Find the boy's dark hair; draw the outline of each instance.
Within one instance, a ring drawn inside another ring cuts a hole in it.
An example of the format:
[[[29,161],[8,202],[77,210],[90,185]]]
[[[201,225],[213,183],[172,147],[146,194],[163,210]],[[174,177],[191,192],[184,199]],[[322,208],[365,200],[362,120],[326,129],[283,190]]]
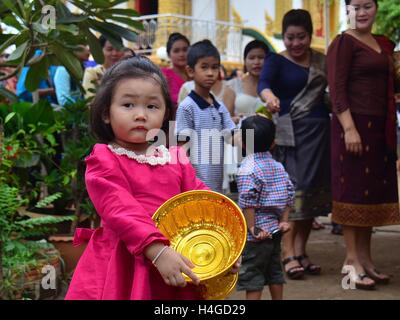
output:
[[[169,56],[172,49],[174,43],[180,40],[181,40],[185,41],[190,47],[190,42],[187,37],[180,33],[176,33],[178,32],[170,34],[168,39],[166,48],[168,56]]]
[[[190,68],[194,69],[194,68],[197,63],[199,59],[209,57],[215,57],[220,63],[220,55],[218,49],[214,46],[210,40],[205,39],[205,40],[200,41],[192,45],[189,49],[187,57],[187,63]]]
[[[292,26],[303,27],[309,35],[311,38],[313,34],[313,26],[312,19],[310,14],[307,10],[301,9],[292,9],[285,14],[282,23],[282,33],[283,37],[289,27]]]
[[[167,83],[160,69],[147,58],[139,55],[134,57],[130,57],[120,61],[107,70],[102,79],[101,84],[91,105],[90,112],[90,121],[91,131],[99,142],[108,143],[114,140],[114,134],[112,130],[111,125],[104,122],[104,118],[109,115],[110,108],[115,89],[119,82],[124,79],[151,79],[156,81],[160,85],[163,96],[165,100],[167,117],[161,129],[167,131],[168,122],[172,116],[172,104]]]
[[[269,151],[274,141],[275,137],[275,126],[273,122],[267,118],[259,115],[247,117],[242,123],[241,126],[241,133],[242,139],[243,149],[250,153],[251,149],[247,144],[246,130],[254,130],[254,153],[263,152]]]

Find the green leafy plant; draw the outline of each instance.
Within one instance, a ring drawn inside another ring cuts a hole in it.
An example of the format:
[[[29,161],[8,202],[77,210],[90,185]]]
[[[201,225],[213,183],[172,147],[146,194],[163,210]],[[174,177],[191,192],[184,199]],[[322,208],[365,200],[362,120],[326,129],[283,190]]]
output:
[[[30,204],[35,204],[39,199],[43,186],[41,178],[35,178],[35,176],[45,176],[56,164],[57,144],[57,135],[63,128],[63,123],[55,119],[54,113],[53,109],[48,102],[43,100],[36,104],[22,102],[9,105],[0,105],[0,120],[4,123],[2,131],[0,171],[0,182],[17,187],[23,196],[29,199]],[[56,193],[51,191],[46,193]]]
[[[392,39],[395,43],[400,44],[400,6],[398,0],[379,0],[379,8],[376,21],[376,32],[387,36]]]
[[[37,211],[34,207],[39,200],[41,195],[52,194],[59,194],[52,202],[52,214],[70,214],[70,210],[74,210],[78,218],[72,225],[69,232],[73,233],[78,222],[87,217],[95,218],[95,211],[87,194],[84,182],[84,158],[89,152],[95,140],[89,133],[89,111],[87,101],[80,101],[66,106],[58,111],[54,110],[47,101],[41,101],[37,104],[27,103],[18,103],[10,105],[0,105],[0,122],[4,122],[4,127],[1,147],[2,157],[0,164],[0,181],[9,185],[17,187],[24,198],[28,198],[31,209]],[[41,209],[42,214],[45,209]]]
[[[63,174],[54,176],[59,180],[58,185],[63,186],[63,193],[65,197],[69,197],[75,210],[75,214],[77,218],[71,226],[70,234],[73,234],[78,222],[84,218],[90,218],[92,223],[96,215],[94,208],[88,196],[84,180],[85,164],[84,159],[89,153],[96,140],[89,133],[89,113],[88,102],[83,100],[66,106],[56,114],[56,119],[62,119],[65,129],[61,134],[61,138],[63,147],[63,154],[59,171]],[[64,194],[68,191],[68,195]]]
[[[52,65],[63,65],[78,83],[84,74],[80,63],[73,53],[82,44],[88,44],[95,59],[98,63],[102,63],[104,59],[103,53],[95,32],[102,33],[115,46],[120,47],[118,40],[121,36],[128,41],[136,41],[137,30],[143,30],[143,25],[139,22],[130,18],[138,15],[134,9],[123,9],[118,6],[128,0],[46,0],[1,0],[0,5],[0,22],[17,31],[8,34],[2,33],[0,27],[0,54],[13,44],[17,47],[6,63],[0,66],[7,66],[15,68],[13,73],[5,75],[0,75],[0,81],[14,76],[25,66],[30,66],[25,85],[30,92],[37,89],[41,79],[46,79],[48,67]],[[43,14],[42,10],[45,5],[55,9],[55,18],[54,28],[46,23],[52,18],[50,12]],[[71,5],[80,11],[80,13],[73,13],[70,9]],[[13,99],[12,94],[2,89],[0,94],[6,94]],[[34,55],[37,49],[41,50],[41,55]]]
[[[10,273],[5,274],[4,267],[8,269],[13,265],[10,261],[10,256],[14,258],[18,256],[22,259],[19,260],[20,265],[29,266],[32,261],[30,260],[34,255],[36,258],[35,251],[29,252],[29,247],[25,239],[34,236],[42,236],[53,231],[52,225],[65,221],[72,221],[76,218],[74,216],[60,217],[53,217],[53,216],[33,218],[28,218],[23,216],[18,213],[18,209],[27,203],[20,195],[17,188],[11,187],[1,182],[0,187],[0,282],[10,282]],[[43,200],[40,205],[52,203],[50,202],[56,198],[56,194],[48,198]],[[0,290],[0,299],[6,294]]]
[[[53,245],[44,240],[36,241],[9,240],[4,248],[3,266],[4,274],[3,280],[0,284],[0,297],[3,299],[28,299],[37,298],[38,293],[37,286],[37,282],[40,281],[42,275],[41,270],[44,265],[47,265],[60,261],[60,255],[55,249]]]
[[[37,203],[36,207],[39,208],[43,208],[49,205],[53,202],[58,199],[62,196],[62,193],[58,193],[51,195],[42,200]]]

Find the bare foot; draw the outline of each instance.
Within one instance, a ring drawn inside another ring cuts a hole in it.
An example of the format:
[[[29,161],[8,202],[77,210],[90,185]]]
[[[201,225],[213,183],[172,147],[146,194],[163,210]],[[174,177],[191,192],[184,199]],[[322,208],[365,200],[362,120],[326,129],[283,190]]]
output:
[[[361,264],[357,263],[349,264],[351,263],[345,262],[342,269],[342,275],[348,275],[353,283],[354,283],[357,289],[366,290],[373,290],[375,287],[375,281],[368,275],[366,271]]]
[[[375,267],[371,266],[372,267],[364,267],[366,274],[377,283],[380,284],[388,284],[390,281],[390,276],[382,273],[378,271]]]

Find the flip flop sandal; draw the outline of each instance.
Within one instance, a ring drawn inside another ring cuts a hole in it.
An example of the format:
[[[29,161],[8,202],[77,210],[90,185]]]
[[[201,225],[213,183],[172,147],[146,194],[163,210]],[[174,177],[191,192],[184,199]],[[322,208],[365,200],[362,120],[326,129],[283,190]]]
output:
[[[366,284],[359,282],[357,282],[357,280],[361,280],[361,281],[365,279],[366,278],[372,279],[367,274],[363,273],[359,274],[358,273],[357,279],[355,282],[356,289],[363,290],[374,290],[375,288],[375,283],[370,284]]]
[[[381,278],[376,276],[366,269],[365,270],[368,277],[375,281],[376,284],[380,284],[385,285],[389,284],[390,280],[390,278]],[[384,275],[376,269],[371,270],[376,274],[379,275]]]

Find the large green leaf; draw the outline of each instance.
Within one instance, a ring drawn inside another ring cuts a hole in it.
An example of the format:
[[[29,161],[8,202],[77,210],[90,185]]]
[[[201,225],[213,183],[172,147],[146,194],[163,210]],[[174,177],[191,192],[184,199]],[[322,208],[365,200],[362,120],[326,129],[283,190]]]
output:
[[[47,100],[40,100],[39,102],[31,106],[28,111],[24,114],[24,123],[27,127],[30,124],[38,125],[39,123],[46,124],[49,126],[53,125],[55,122],[54,110],[50,104]]]
[[[128,1],[126,0],[115,0],[111,2],[110,1],[110,6],[113,7],[117,5],[122,3],[126,3]]]
[[[3,23],[14,28],[18,30],[21,30],[24,26],[17,20],[13,14],[9,13],[10,14],[5,15],[3,19],[2,20]]]
[[[15,44],[17,47],[21,45],[25,42],[29,40],[31,35],[31,31],[28,29],[26,28],[21,31],[20,32],[16,40],[15,39]]]
[[[81,64],[78,59],[74,56],[74,54],[69,51],[65,49],[65,47],[57,42],[56,42],[51,45],[51,51],[55,54],[57,58],[62,63],[75,79],[80,80],[81,80],[83,76],[83,72]]]
[[[71,24],[67,25],[58,25],[57,29],[60,31],[62,31],[70,33],[74,35],[74,36],[78,36],[79,34],[79,27],[75,24]]]
[[[55,5],[58,19],[66,17],[73,15],[72,14],[70,10],[65,4],[60,1],[57,1],[57,3]]]
[[[25,41],[14,50],[9,57],[8,61],[9,60],[11,61],[19,59],[23,54],[28,46],[30,42],[29,41]]]
[[[108,0],[90,0],[91,6],[93,8],[109,8],[111,5],[110,1]],[[126,0],[125,2],[127,2]]]
[[[39,86],[40,81],[48,78],[48,68],[49,66],[47,57],[43,57],[40,61],[30,66],[29,70],[26,77],[25,84],[26,89],[30,91],[30,92],[34,92]]]
[[[98,64],[102,64],[104,61],[104,56],[101,45],[100,44],[98,39],[92,33],[89,29],[90,28],[85,28],[84,31],[87,37],[88,45],[89,43],[90,50],[95,60]]]
[[[24,29],[19,33],[15,39],[13,44],[16,46],[16,50],[14,50],[10,56],[7,61],[8,64],[12,64],[16,66],[20,65],[22,67],[25,63],[26,56],[30,50],[30,42],[29,35],[30,37],[30,32],[28,29]]]
[[[2,0],[3,5],[5,6],[15,14],[20,17],[22,17],[22,14],[17,6],[15,6],[14,1],[10,0]]]
[[[15,35],[11,34],[4,34],[0,33],[0,43],[3,43]]]
[[[59,61],[57,57],[53,54],[48,54],[47,57],[49,61],[49,64],[52,66],[57,66],[62,65],[61,61]]]
[[[15,40],[18,38],[18,34],[17,34],[15,35],[14,35],[10,37],[4,42],[1,44],[0,45],[0,53],[1,53],[13,44],[14,44]]]
[[[89,19],[88,22],[90,26],[90,28],[95,30],[106,37],[109,42],[115,47],[118,48],[123,48],[123,44],[119,41],[121,40],[121,36],[113,31],[106,28],[104,28],[103,23],[101,23],[92,19]]]
[[[57,24],[68,24],[80,22],[84,21],[88,19],[88,16],[86,15],[75,15],[73,14],[68,16],[62,17],[57,19]]]
[[[116,35],[124,38],[130,41],[135,42],[137,39],[137,33],[126,28],[115,24],[103,22],[99,22],[94,20],[91,20],[92,24],[98,28],[105,30],[108,33]]]
[[[14,112],[10,113],[6,116],[6,117],[4,121],[4,124],[6,124],[17,114]]]
[[[121,15],[129,17],[138,17],[139,15],[137,11],[133,9],[111,8],[113,9],[106,9],[102,10],[102,14],[108,15],[110,16],[117,15]]]
[[[130,18],[124,17],[114,16],[111,18],[115,21],[123,23],[138,30],[144,31],[144,27],[143,25],[140,21],[134,20],[133,20]]]
[[[23,116],[28,111],[30,107],[31,109],[32,103],[28,102],[24,102],[20,101],[19,102],[12,105],[12,111],[17,112],[15,113],[19,114]]]
[[[9,100],[12,103],[17,102],[18,100],[17,96],[12,92],[3,87],[0,86],[0,96],[2,96]]]
[[[44,35],[47,35],[50,31],[50,29],[44,27],[42,23],[38,22],[35,22],[31,24],[31,26],[33,30],[34,31]]]

